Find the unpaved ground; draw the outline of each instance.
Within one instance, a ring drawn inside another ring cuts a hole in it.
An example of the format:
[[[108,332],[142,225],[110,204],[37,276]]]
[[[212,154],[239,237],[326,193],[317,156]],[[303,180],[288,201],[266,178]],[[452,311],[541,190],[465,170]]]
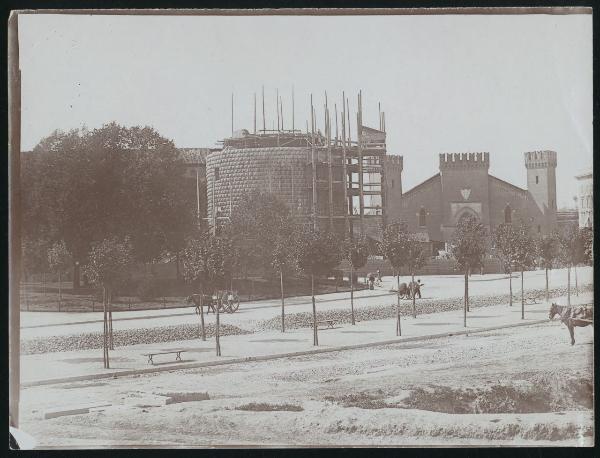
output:
[[[135,376],[106,381],[84,382],[23,389],[22,394],[22,429],[36,438],[39,446],[99,447],[114,445],[207,446],[212,445],[429,445],[476,444],[509,445],[593,445],[593,356],[593,328],[576,329],[577,345],[568,345],[568,332],[561,324],[552,323],[473,335],[253,363]],[[43,412],[61,407],[94,404],[113,405],[91,413],[43,420]]]

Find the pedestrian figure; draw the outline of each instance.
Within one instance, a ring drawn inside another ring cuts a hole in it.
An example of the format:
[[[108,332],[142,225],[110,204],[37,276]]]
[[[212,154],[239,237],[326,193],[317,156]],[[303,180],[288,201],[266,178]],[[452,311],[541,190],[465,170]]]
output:
[[[418,279],[416,284],[415,293],[414,291],[415,296],[418,295],[419,300],[421,297],[421,293],[420,288],[425,285],[422,283],[421,283],[420,279]]]
[[[368,278],[369,280],[369,289],[371,290],[375,289],[374,288],[375,277],[373,273],[370,273]]]

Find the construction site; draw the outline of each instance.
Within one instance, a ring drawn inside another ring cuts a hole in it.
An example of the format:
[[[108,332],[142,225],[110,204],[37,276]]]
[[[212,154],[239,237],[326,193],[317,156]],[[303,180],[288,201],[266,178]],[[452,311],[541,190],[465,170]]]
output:
[[[358,110],[352,115],[348,99],[342,94],[342,107],[329,103],[325,94],[321,124],[318,119],[312,95],[310,99],[310,118],[304,130],[297,129],[292,115],[291,128],[284,128],[282,99],[277,94],[277,128],[267,129],[265,119],[264,91],[263,89],[262,110],[263,129],[257,129],[257,104],[254,96],[254,128],[252,132],[245,129],[236,131],[222,141],[222,148],[206,156],[207,215],[210,228],[215,232],[229,220],[249,193],[256,191],[273,193],[288,205],[292,216],[298,220],[298,224],[310,226],[318,230],[330,230],[341,235],[363,235],[374,240],[380,240],[386,220],[386,204],[402,196],[401,175],[403,157],[387,155],[386,145],[385,114],[379,107],[379,129],[363,126],[362,95],[359,91],[357,102]]]

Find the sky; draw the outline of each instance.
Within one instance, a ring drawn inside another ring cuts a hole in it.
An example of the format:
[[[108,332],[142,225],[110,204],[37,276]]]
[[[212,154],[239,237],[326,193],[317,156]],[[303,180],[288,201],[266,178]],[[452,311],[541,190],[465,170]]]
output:
[[[523,188],[527,187],[523,152],[548,149],[558,152],[557,199],[559,207],[572,206],[578,188],[574,176],[592,164],[592,15],[567,15],[275,16],[143,16],[27,14],[19,15],[19,43],[22,84],[22,150],[29,150],[56,129],[95,128],[112,121],[126,126],[149,125],[180,147],[216,147],[218,141],[232,134],[231,96],[234,100],[233,128],[253,130],[254,93],[258,101],[258,129],[262,127],[261,89],[264,85],[267,129],[276,123],[276,90],[283,99],[284,127],[291,128],[293,87],[295,127],[305,129],[312,93],[322,131],[325,91],[330,105],[340,106],[344,90],[354,114],[359,90],[363,93],[363,124],[379,128],[378,102],[385,113],[388,153],[404,155],[403,187],[406,191],[439,171],[439,153],[490,152],[490,173]],[[352,133],[357,132],[353,116]]]

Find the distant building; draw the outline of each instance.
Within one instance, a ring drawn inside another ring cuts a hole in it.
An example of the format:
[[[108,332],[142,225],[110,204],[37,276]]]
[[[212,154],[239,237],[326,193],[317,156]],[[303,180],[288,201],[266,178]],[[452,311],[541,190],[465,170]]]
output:
[[[590,169],[575,177],[578,181],[578,195],[577,199],[578,207],[578,221],[579,227],[593,227],[593,171]]]
[[[557,211],[557,225],[559,229],[569,226],[578,225],[579,218],[579,214],[577,209],[562,208]]]
[[[421,239],[430,242],[433,255],[445,249],[460,219],[468,214],[478,218],[490,232],[503,223],[516,223],[522,220],[533,228],[534,233],[547,234],[557,227],[556,196],[556,175],[557,157],[554,151],[525,152],[525,165],[527,176],[527,189],[523,189],[489,174],[489,153],[440,154],[439,173],[411,189],[389,204],[386,209],[388,221],[401,221],[406,223],[411,231],[421,234]]]

